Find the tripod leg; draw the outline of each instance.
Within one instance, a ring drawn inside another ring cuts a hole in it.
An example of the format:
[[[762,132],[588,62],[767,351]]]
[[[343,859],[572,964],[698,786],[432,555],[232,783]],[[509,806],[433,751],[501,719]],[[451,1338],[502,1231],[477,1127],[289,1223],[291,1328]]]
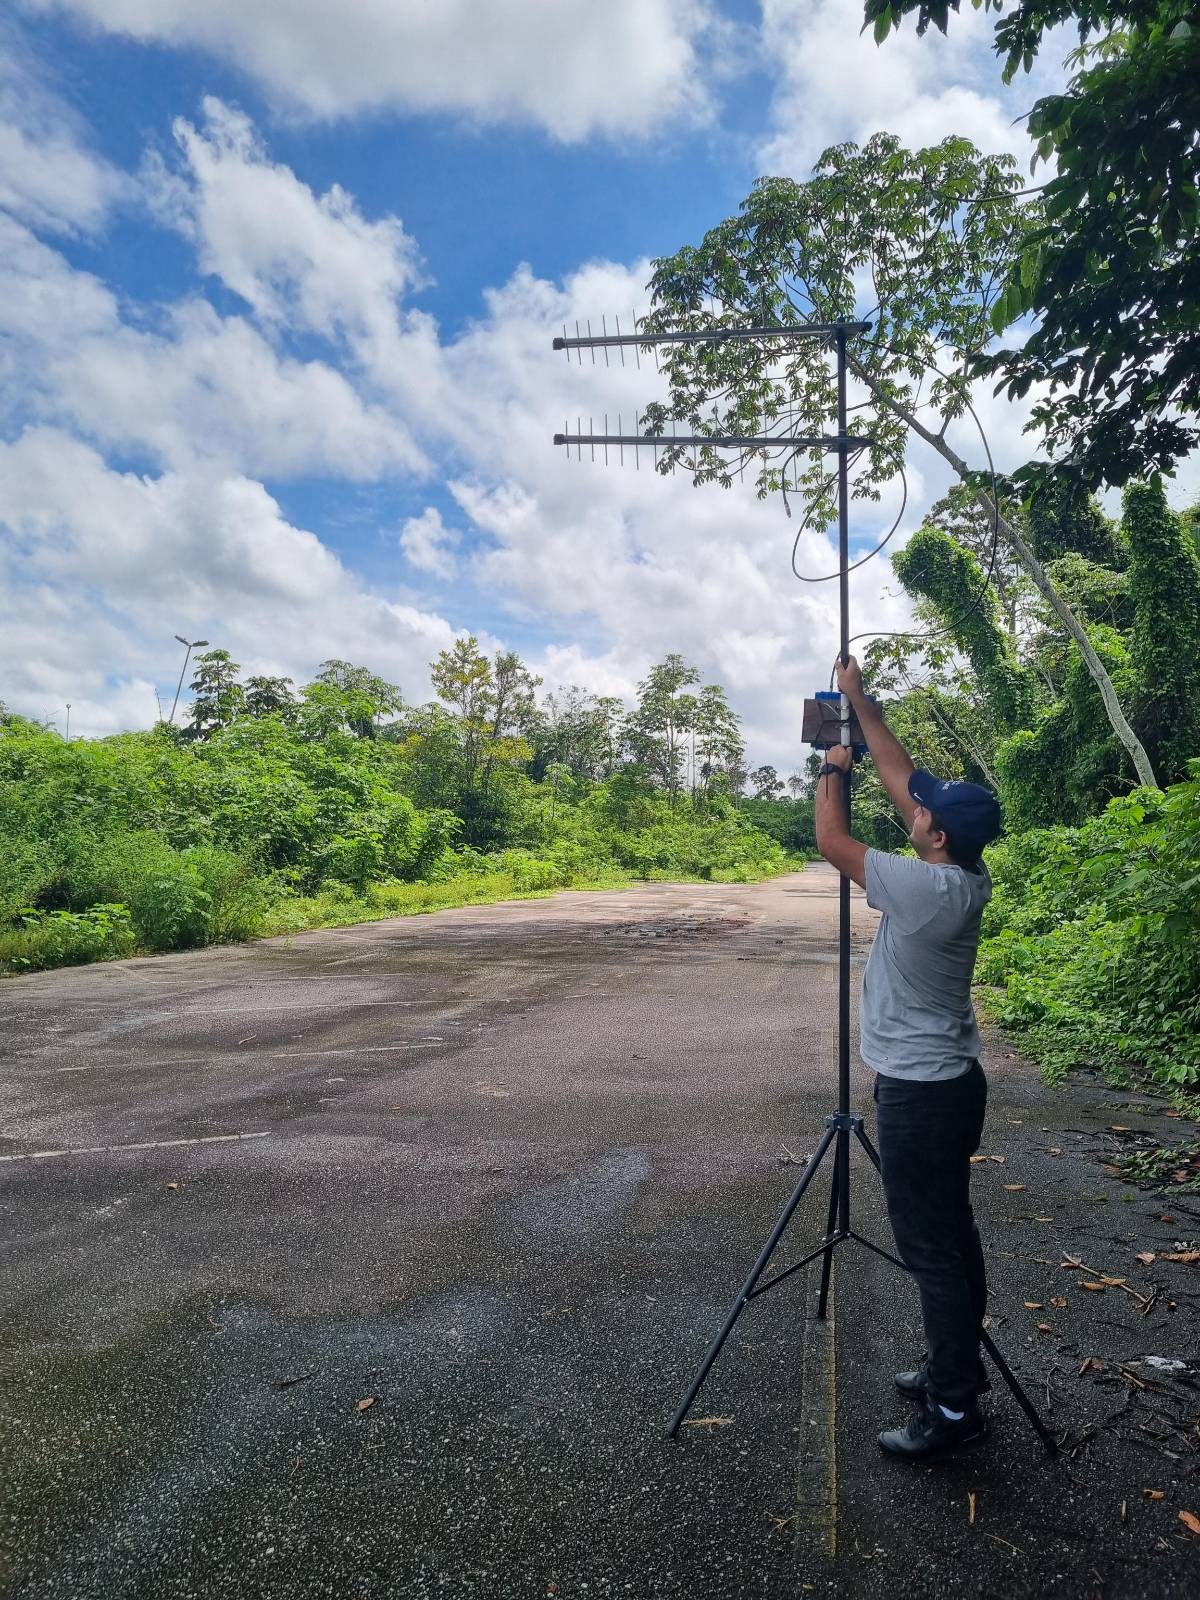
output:
[[[1021,1385],[1008,1366],[988,1333],[981,1329],[981,1341],[989,1356],[1025,1414],[1049,1454],[1054,1455],[1058,1454],[1058,1447]]]
[[[825,1238],[831,1240],[837,1216],[840,1189],[839,1184],[839,1174],[844,1155],[848,1150],[848,1144],[844,1152],[844,1140],[839,1136],[836,1149]],[[830,1242],[824,1250],[817,1313],[817,1318],[823,1321],[826,1317],[828,1291],[830,1282],[834,1245]]]
[[[881,1172],[881,1159],[877,1151],[860,1125],[855,1131],[869,1158],[877,1170]]]
[[[754,1265],[725,1322],[709,1349],[684,1399],[678,1408],[667,1430],[668,1437],[676,1436],[723,1345],[767,1265],[793,1214],[835,1135],[835,1130],[827,1128]]]

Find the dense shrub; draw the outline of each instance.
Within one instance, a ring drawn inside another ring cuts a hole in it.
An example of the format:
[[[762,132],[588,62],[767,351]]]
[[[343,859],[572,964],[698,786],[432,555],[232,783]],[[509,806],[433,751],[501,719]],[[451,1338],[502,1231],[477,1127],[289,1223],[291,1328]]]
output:
[[[977,977],[998,989],[991,1008],[997,1021],[1019,1033],[1052,1076],[1079,1064],[1101,1068],[1116,1082],[1148,1077],[1181,1091],[1200,1081],[1200,763],[1192,761],[1190,779],[1163,792],[1141,789],[1111,802],[1103,813],[1079,827],[1036,830],[1011,839],[988,852],[996,892],[986,914]]]
[[[536,783],[520,770],[496,769],[460,816],[446,808],[416,803],[412,793],[433,791],[413,763],[427,757],[398,742],[359,737],[274,714],[243,719],[188,744],[165,730],[71,743],[17,718],[0,725],[0,811],[8,823],[0,847],[0,931],[12,947],[0,970],[190,947],[298,927],[653,875],[745,881],[784,869],[785,852],[729,801],[665,793],[634,768],[601,783],[565,779]]]
[[[16,919],[17,926],[0,930],[0,972],[14,972],[78,964],[130,955],[136,947],[137,939],[127,908],[118,904],[99,904],[84,912],[23,910]]]

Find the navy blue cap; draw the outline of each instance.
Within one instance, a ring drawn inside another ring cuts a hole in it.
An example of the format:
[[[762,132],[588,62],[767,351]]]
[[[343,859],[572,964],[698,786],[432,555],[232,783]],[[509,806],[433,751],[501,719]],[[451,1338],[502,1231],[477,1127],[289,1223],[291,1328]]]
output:
[[[940,780],[927,771],[917,768],[909,778],[907,791],[915,801],[936,815],[957,853],[978,856],[986,846],[999,836],[1003,823],[1000,805],[992,791],[983,786],[962,780]]]

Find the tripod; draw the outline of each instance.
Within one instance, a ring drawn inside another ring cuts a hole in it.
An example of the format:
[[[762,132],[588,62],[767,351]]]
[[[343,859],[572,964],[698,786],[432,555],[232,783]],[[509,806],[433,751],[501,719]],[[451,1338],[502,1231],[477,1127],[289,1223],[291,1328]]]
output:
[[[825,1119],[825,1130],[743,1286],[666,1431],[675,1438],[732,1329],[748,1303],[821,1257],[822,1265],[817,1317],[825,1319],[834,1251],[851,1239],[906,1272],[904,1262],[854,1230],[851,1224],[850,1162],[853,1136],[878,1172],[882,1172],[880,1158],[865,1131],[863,1119],[850,1110],[850,878],[840,875],[838,1070],[838,1110]],[[826,1229],[821,1243],[799,1261],[760,1282],[794,1214],[831,1146],[835,1150]],[[846,384],[846,338],[853,325],[836,327],[838,432],[829,445],[838,452],[841,660],[848,660],[848,514]],[[980,1329],[980,1341],[1049,1454],[1057,1453],[1057,1444],[986,1330]],[[850,745],[850,707],[844,695],[841,704],[841,742]],[[848,826],[850,814],[850,782],[841,784]]]

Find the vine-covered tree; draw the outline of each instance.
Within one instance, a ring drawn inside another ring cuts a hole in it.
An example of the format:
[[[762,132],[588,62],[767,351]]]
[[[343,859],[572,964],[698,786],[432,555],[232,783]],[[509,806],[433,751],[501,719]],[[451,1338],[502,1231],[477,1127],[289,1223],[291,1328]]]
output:
[[[924,526],[891,562],[906,589],[931,600],[956,644],[969,659],[988,702],[998,731],[1007,734],[1030,724],[1037,691],[1028,671],[1018,661],[1012,639],[1001,622],[998,603],[987,586],[977,558],[935,527]]]
[[[1140,729],[1166,782],[1179,781],[1187,775],[1186,761],[1200,754],[1200,562],[1182,520],[1169,510],[1160,480],[1131,486],[1125,490],[1123,525],[1129,549],[1129,586],[1133,604],[1133,663],[1138,677],[1137,712]]]

